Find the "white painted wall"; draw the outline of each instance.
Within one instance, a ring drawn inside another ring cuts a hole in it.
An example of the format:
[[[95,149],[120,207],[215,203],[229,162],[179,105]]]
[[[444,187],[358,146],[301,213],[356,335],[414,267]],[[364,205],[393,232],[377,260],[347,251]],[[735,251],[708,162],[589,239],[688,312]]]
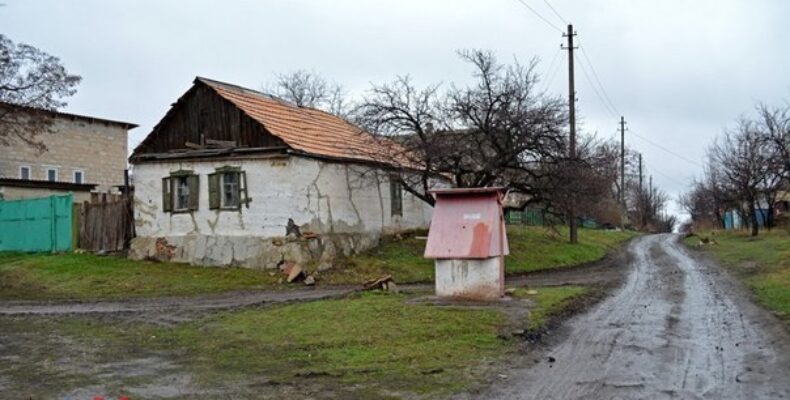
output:
[[[442,297],[464,298],[475,300],[497,300],[504,294],[504,277],[503,264],[500,257],[492,257],[484,259],[436,259],[435,264],[435,279],[436,295]]]
[[[277,159],[259,159],[224,161],[142,163],[134,166],[135,201],[135,217],[138,237],[170,237],[197,234],[209,236],[248,236],[267,237],[284,236],[289,217],[305,231],[320,233],[369,233],[377,235],[416,228],[426,228],[429,224],[433,208],[404,191],[403,198],[403,217],[391,216],[389,182],[384,175],[359,166],[337,163],[329,163],[307,158],[291,156]],[[248,193],[252,201],[249,208],[243,207],[241,211],[208,210],[207,175],[219,167],[228,165],[242,168],[247,173]],[[170,214],[162,212],[162,181],[171,171],[192,170],[200,176],[199,209],[193,213]]]

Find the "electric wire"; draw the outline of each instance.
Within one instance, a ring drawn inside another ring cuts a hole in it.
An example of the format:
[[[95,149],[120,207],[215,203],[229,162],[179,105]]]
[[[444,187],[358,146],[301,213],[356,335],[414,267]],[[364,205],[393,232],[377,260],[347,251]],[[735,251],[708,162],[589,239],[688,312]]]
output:
[[[563,30],[561,29],[544,17],[539,13],[524,0],[516,0],[524,6],[536,16],[548,25],[563,34]]]
[[[561,68],[559,67],[562,65],[562,61],[566,60],[566,55],[564,54],[560,58],[561,62],[557,63],[553,70],[552,74],[546,82],[544,91],[548,90],[548,89],[551,85],[558,72]]]
[[[557,60],[562,49],[558,48],[553,57],[549,65],[542,77],[546,79],[543,80],[544,85],[541,86],[545,86],[544,87],[543,91],[546,91],[548,88],[548,84],[546,83],[550,74],[554,74],[556,73],[555,68],[555,64]]]
[[[621,114],[618,109],[611,100],[605,87],[602,82],[592,61],[581,41],[579,41],[579,46],[583,57],[590,69],[590,73],[588,73],[584,63],[579,63],[585,77],[596,95],[606,109],[609,114],[615,118]],[[629,130],[629,133],[647,143],[679,159],[696,166],[703,167],[700,163],[692,160],[673,151],[641,135]],[[550,27],[564,34],[563,30],[542,15],[524,0],[516,0],[533,14]],[[558,58],[556,53],[547,71],[552,71],[545,85],[546,91],[550,86],[559,69],[554,64]],[[567,23],[565,18],[552,6],[548,0],[543,0],[544,2],[554,14],[558,18],[563,22]],[[668,175],[656,170],[658,174],[677,183],[681,182]]]
[[[694,161],[671,150],[661,145],[650,140],[643,136],[636,133],[631,130],[627,131],[632,135],[655,147],[656,147],[671,155],[672,155],[679,159],[699,167],[704,167],[698,162]]]
[[[688,182],[683,182],[677,178],[676,178],[653,167],[652,167],[648,169],[645,165],[644,169],[644,173],[649,171],[658,175],[679,185],[684,186],[688,186]]]
[[[562,17],[558,11],[550,4],[548,0],[543,0],[544,2],[551,10],[560,20],[562,22],[567,25],[569,25],[569,24],[566,19]]]
[[[579,47],[582,52],[584,58],[588,64],[595,79],[601,89],[604,98],[610,107],[615,111],[616,115],[620,115],[618,110],[613,103],[608,95],[604,85],[602,83],[592,62],[585,49],[585,48],[580,41]]]
[[[617,118],[617,114],[615,110],[612,109],[604,99],[590,76],[587,71],[586,67],[584,67],[584,63],[579,63],[580,68],[582,71],[584,76],[595,94],[604,106],[609,113],[613,118]]]

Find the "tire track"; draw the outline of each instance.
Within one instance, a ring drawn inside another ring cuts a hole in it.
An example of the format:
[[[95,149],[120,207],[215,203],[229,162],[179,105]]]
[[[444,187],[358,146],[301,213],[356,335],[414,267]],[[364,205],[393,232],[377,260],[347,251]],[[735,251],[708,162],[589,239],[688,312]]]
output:
[[[570,332],[567,339],[546,349],[543,359],[555,362],[542,361],[530,367],[511,371],[509,379],[494,386],[479,397],[489,399],[590,399],[673,398],[696,399],[786,398],[790,396],[790,366],[787,334],[765,327],[773,322],[716,274],[716,270],[693,258],[679,245],[675,235],[653,235],[634,240],[629,249],[633,256],[630,274],[625,284],[612,296],[588,312],[569,321]]]

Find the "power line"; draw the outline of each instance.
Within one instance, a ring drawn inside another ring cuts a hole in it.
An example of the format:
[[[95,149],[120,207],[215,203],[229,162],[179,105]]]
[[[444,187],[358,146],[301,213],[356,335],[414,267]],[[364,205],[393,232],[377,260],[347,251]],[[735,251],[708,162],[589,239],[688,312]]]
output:
[[[551,61],[548,68],[546,70],[546,74],[544,75],[546,78],[544,81],[544,87],[543,91],[547,91],[549,87],[551,83],[556,75],[559,65],[555,62],[560,58],[559,55],[563,48],[558,48]],[[564,54],[562,58],[564,59]]]
[[[536,16],[548,25],[561,33],[565,32],[540,14],[536,10],[523,0],[516,0],[524,6],[529,10]]]
[[[561,16],[554,7],[550,4],[548,0],[543,0],[544,2],[551,10],[560,20],[563,23],[567,25],[568,24],[569,24],[566,19]]]
[[[593,76],[597,82],[600,87],[604,97],[609,106],[614,110],[616,115],[620,114],[609,97],[607,92],[598,75],[596,70],[587,53],[584,46],[580,42],[580,48],[584,57],[591,69]]]
[[[696,166],[703,168],[701,164],[677,153],[640,135],[634,132],[629,130],[630,133],[634,136],[641,139],[647,143],[652,145],[662,150],[667,153],[672,155],[679,159],[687,162]]]
[[[645,165],[645,170],[649,170],[677,184],[684,186],[688,186],[690,184],[687,182],[683,182],[673,177],[672,176],[652,167],[648,169]]]
[[[590,77],[585,67],[584,68],[584,63],[579,63],[579,65],[588,83],[589,83],[595,94],[610,114],[612,117],[617,118],[617,114],[615,110],[609,105],[599,91],[595,84]]]

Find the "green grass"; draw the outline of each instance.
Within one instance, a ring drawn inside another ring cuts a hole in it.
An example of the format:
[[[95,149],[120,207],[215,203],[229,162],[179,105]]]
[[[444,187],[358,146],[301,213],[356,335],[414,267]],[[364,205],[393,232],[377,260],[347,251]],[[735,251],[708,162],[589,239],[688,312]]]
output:
[[[550,317],[561,311],[567,304],[575,298],[588,292],[588,289],[582,286],[570,285],[564,286],[531,288],[517,288],[513,296],[519,298],[527,298],[533,300],[535,303],[534,307],[530,309],[530,317],[528,329],[533,330],[537,329],[545,325]],[[534,294],[529,294],[530,290],[538,292]]]
[[[520,226],[508,226],[508,234],[510,254],[506,259],[506,273],[513,274],[573,266],[602,259],[605,255],[636,234],[631,231],[611,231],[584,229],[579,229],[579,244],[571,245],[567,239],[567,229],[560,229],[556,232],[542,227]],[[433,260],[425,259],[423,255],[426,241],[411,235],[401,240],[389,239],[372,251],[342,260],[331,276],[322,278],[325,282],[338,283],[345,283],[349,281],[363,281],[391,273],[397,282],[431,282],[434,278]]]
[[[259,271],[241,268],[211,268],[190,266],[183,264],[128,260],[110,256],[98,256],[86,254],[34,254],[0,253],[0,299],[79,299],[185,295],[221,292],[244,289],[267,289],[288,287],[276,284],[283,277],[275,271]],[[570,266],[598,260],[636,233],[580,229],[579,234],[580,243],[576,245],[567,244],[566,231],[555,232],[544,228],[511,225],[508,229],[510,254],[506,259],[506,273],[513,274]],[[340,259],[332,270],[317,275],[320,284],[358,285],[367,280],[391,274],[397,283],[432,282],[434,277],[433,260],[425,259],[423,254],[426,241],[411,234],[398,239],[393,237],[385,238],[377,248],[359,255]]]
[[[567,229],[560,229],[556,232],[537,227],[521,226],[508,226],[508,233],[510,255],[506,259],[506,273],[513,274],[573,266],[590,262],[598,261],[627,240],[636,235],[634,231],[614,231],[583,229],[579,229],[578,233],[579,243],[574,245],[567,242]]]
[[[498,309],[441,307],[424,304],[409,304],[405,296],[374,293],[366,293],[348,298],[218,313],[201,319],[166,328],[145,324],[107,326],[93,324],[84,320],[67,320],[60,329],[95,346],[111,348],[121,357],[126,350],[138,354],[151,351],[176,353],[180,365],[197,377],[198,383],[207,387],[242,386],[251,381],[298,386],[317,385],[321,390],[367,388],[374,391],[364,398],[380,398],[386,393],[445,393],[466,389],[480,382],[486,372],[472,366],[496,361],[511,344],[497,336],[506,318]]]
[[[785,320],[790,320],[790,234],[781,230],[761,231],[757,237],[750,236],[747,232],[717,231],[713,234],[709,232],[700,234],[700,236],[714,238],[718,244],[705,245],[701,248],[710,252],[724,265],[734,272],[736,276],[743,280],[752,291],[759,302]],[[685,243],[694,247],[698,246],[699,238],[693,236],[685,239]]]
[[[34,254],[0,253],[0,298],[4,299],[115,298],[147,296],[186,295],[201,293],[214,293],[237,289],[252,289],[270,286],[280,278],[264,272],[240,268],[215,268],[195,267],[182,264],[136,261],[110,256],[98,256],[87,254]]]
[[[169,327],[143,323],[113,322],[79,318],[61,320],[56,327],[38,327],[49,332],[61,332],[91,348],[107,349],[107,358],[115,362],[142,354],[169,354],[205,388],[246,387],[251,382],[267,382],[267,386],[292,385],[300,390],[324,392],[350,391],[348,398],[408,397],[412,394],[435,396],[470,389],[488,380],[505,353],[515,350],[517,341],[503,339],[502,333],[512,330],[503,309],[468,306],[439,306],[411,301],[408,296],[367,292],[346,298],[222,312]],[[526,327],[537,330],[572,300],[586,292],[584,286],[538,287],[536,295],[527,295],[525,289],[517,289],[515,296],[533,300]]]

